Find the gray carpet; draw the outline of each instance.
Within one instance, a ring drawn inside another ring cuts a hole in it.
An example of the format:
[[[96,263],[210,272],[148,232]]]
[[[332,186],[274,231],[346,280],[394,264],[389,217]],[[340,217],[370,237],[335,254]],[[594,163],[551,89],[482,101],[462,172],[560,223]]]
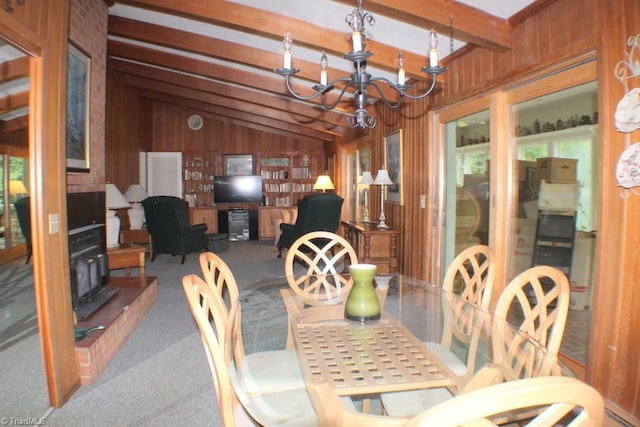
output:
[[[84,425],[99,426],[191,425],[206,426],[221,426],[212,380],[198,332],[186,303],[180,279],[187,273],[200,273],[197,254],[189,254],[183,266],[179,258],[160,254],[153,263],[147,262],[147,276],[158,276],[158,300],[143,321],[94,384],[81,387],[62,408],[54,409],[47,415],[46,424],[54,426]],[[243,302],[243,331],[246,337],[245,345],[247,352],[270,348],[282,348],[286,339],[285,320],[282,316],[283,308],[276,306],[282,304],[277,288],[261,279],[284,275],[283,259],[276,259],[277,252],[272,241],[230,242],[228,252],[220,254],[233,271],[239,285]],[[255,321],[281,323],[282,333],[272,337],[258,337],[251,333],[250,324]],[[18,410],[12,406],[5,406],[3,401],[0,416],[39,417],[45,414],[47,408],[35,407]],[[34,351],[38,358],[37,336],[32,334],[36,338]],[[36,380],[43,381],[41,373],[38,378],[35,374]],[[14,344],[16,351],[24,351]]]
[[[38,336],[33,284],[34,284],[31,265],[24,265],[26,259],[22,258],[11,263],[0,266],[0,368],[3,372],[0,376],[0,388],[2,395],[0,402],[0,421],[14,417],[20,419],[27,417],[39,417],[45,414],[49,406],[49,402]]]

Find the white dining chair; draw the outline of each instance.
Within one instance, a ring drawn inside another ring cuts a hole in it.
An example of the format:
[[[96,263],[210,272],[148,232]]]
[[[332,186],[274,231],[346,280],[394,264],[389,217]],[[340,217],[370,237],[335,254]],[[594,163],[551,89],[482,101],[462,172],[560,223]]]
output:
[[[531,347],[526,344],[526,340],[533,339],[543,347],[550,358],[556,358],[559,352],[565,329],[570,301],[570,290],[568,278],[564,272],[549,266],[535,266],[521,273],[511,280],[502,292],[496,305],[494,316],[506,322],[494,322],[492,335],[503,339],[493,341],[494,361],[511,368],[505,372],[508,380],[534,376],[545,373],[546,367],[539,365],[540,360],[528,351]],[[508,324],[515,326],[522,333],[514,334]]]
[[[241,329],[241,325],[237,325],[240,331],[234,338],[234,355],[235,361],[238,365],[237,372],[238,379],[249,392],[266,393],[300,388],[304,387],[304,381],[299,368],[295,351],[289,349],[265,351],[248,354],[245,353]],[[221,295],[229,311],[232,301],[239,298],[239,291],[233,274],[227,264],[217,255],[211,252],[200,253],[199,259],[202,273],[206,283]]]
[[[488,311],[495,279],[494,256],[492,249],[485,245],[475,245],[464,250],[452,261],[445,274],[442,287],[443,330],[440,342],[423,342],[429,351],[456,376],[456,383],[462,388],[471,378],[475,372],[478,347],[484,343],[482,339],[490,326],[490,315],[481,316],[482,311]],[[458,390],[441,387],[436,388],[381,394],[381,400],[388,413],[395,416],[412,415],[453,397]]]
[[[483,325],[477,325],[476,310],[469,310],[469,303],[485,311],[489,310],[495,278],[494,260],[495,256],[491,248],[485,245],[475,245],[464,250],[455,258],[447,269],[442,285],[443,293],[443,331],[440,342],[426,342],[425,345],[459,377],[470,376],[474,372],[479,335],[482,331],[477,329]],[[466,348],[466,354],[457,355],[451,350],[458,344],[458,348]]]
[[[345,274],[349,265],[358,263],[357,254],[348,241],[341,236],[331,232],[318,231],[304,234],[292,244],[287,253],[285,260],[285,275],[289,288],[280,291],[287,310],[288,318],[287,348],[293,348],[293,339],[290,324],[292,319],[306,306],[338,305],[343,303],[352,285],[351,275]]]
[[[424,411],[411,418],[374,415],[359,413],[343,408],[334,389],[328,383],[312,384],[307,386],[313,405],[318,416],[318,425],[322,427],[361,426],[375,427],[382,426],[402,426],[407,427],[430,426],[445,427],[472,426],[494,426],[503,425],[504,417],[519,418],[523,415],[527,416],[527,425],[534,425],[538,427],[549,427],[561,425],[572,426],[601,426],[604,419],[604,402],[602,396],[591,386],[577,379],[569,377],[538,377],[512,381],[490,386],[460,395]]]
[[[236,325],[239,321],[239,299],[232,299],[230,311],[219,293],[196,275],[191,274],[183,277],[183,288],[192,314],[198,326],[215,388],[220,415],[225,427],[265,425],[265,421],[274,426],[312,426],[318,424],[309,399],[303,388],[263,394],[248,392],[243,386],[233,362],[233,335],[238,333]],[[255,396],[255,404],[254,402],[250,396]]]
[[[183,277],[183,287],[189,306],[200,332],[217,396],[219,411],[225,427],[256,425],[291,427],[309,427],[317,425],[317,418],[308,395],[304,387],[270,392],[258,391],[247,388],[247,383],[243,378],[234,359],[234,343],[241,332],[241,311],[239,298],[233,298],[228,306],[217,291],[198,276],[191,274]],[[349,411],[356,410],[349,398],[338,398],[342,409]]]

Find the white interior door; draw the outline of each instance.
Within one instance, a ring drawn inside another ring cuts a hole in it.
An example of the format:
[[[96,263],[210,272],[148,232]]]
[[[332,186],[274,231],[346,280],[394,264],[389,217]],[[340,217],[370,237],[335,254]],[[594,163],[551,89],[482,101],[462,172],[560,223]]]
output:
[[[182,183],[182,153],[178,152],[149,152],[147,155],[147,182],[148,186],[147,191],[150,196],[167,195],[182,198],[183,194]]]

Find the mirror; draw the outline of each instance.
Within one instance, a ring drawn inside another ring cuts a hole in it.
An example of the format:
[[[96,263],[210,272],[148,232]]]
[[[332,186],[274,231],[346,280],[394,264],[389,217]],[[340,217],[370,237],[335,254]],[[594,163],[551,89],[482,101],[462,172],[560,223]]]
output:
[[[0,401],[0,413],[18,419],[39,419],[49,410],[49,400],[38,331],[32,263],[26,263],[27,251],[24,236],[13,204],[28,194],[29,177],[28,103],[29,99],[29,57],[19,49],[0,39],[0,106],[0,187],[0,364],[3,370],[0,380],[3,397]]]

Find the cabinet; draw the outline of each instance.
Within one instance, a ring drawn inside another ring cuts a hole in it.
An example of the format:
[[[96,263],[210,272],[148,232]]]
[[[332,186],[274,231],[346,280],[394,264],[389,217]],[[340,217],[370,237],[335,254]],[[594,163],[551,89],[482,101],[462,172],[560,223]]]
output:
[[[215,207],[207,207],[201,206],[199,207],[191,207],[189,210],[190,218],[190,222],[193,226],[193,224],[205,223],[207,226],[207,234],[213,234],[218,233],[218,209]]]
[[[258,208],[258,231],[260,240],[275,239],[277,236],[277,227],[282,222],[292,223],[295,222],[297,209],[296,207],[284,207],[264,206]]]
[[[344,221],[341,223],[343,230],[343,235],[356,251],[358,262],[363,263],[375,264],[377,267],[377,273],[381,274],[398,273],[398,255],[399,242],[401,231],[390,229],[377,229],[377,224],[373,223],[361,223]]]
[[[264,153],[258,153],[258,169],[263,181],[263,191],[266,206],[289,206],[296,205],[297,201],[313,191],[313,185],[317,177],[323,169],[324,161],[324,152],[303,152]]]
[[[184,199],[188,202],[191,207],[204,206],[213,206],[213,180],[218,162],[216,152],[183,152],[183,158],[184,162],[183,167],[183,185]]]

